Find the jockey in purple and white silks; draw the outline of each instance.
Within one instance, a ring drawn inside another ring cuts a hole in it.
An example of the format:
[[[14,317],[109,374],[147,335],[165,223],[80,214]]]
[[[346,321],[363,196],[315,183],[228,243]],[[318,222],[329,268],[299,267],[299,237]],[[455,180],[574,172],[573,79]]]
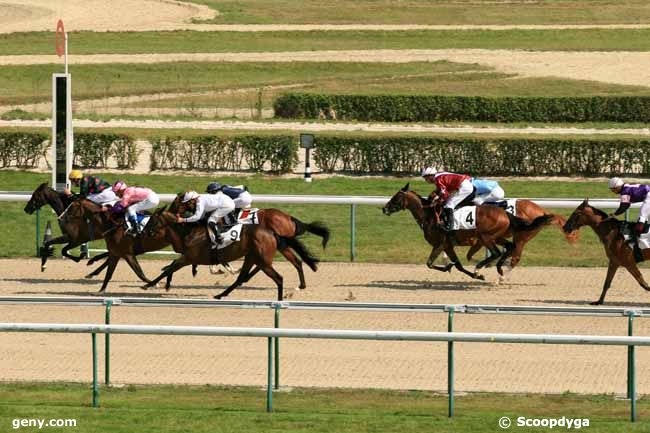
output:
[[[639,234],[644,232],[650,216],[650,185],[642,184],[627,184],[620,178],[614,177],[609,180],[608,186],[613,193],[620,194],[620,206],[612,215],[620,215],[629,209],[632,203],[642,203],[637,223],[634,230]]]

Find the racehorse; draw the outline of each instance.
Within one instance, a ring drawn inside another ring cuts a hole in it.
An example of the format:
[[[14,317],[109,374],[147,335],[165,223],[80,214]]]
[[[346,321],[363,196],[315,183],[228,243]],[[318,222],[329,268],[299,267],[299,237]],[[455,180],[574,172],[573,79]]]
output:
[[[84,218],[97,217],[101,220],[101,227],[107,247],[108,260],[103,264],[89,276],[97,275],[103,268],[107,268],[103,283],[99,291],[100,293],[104,293],[111,279],[118,262],[123,257],[140,279],[148,284],[150,281],[144,274],[136,258],[137,255],[147,252],[159,250],[169,245],[169,242],[162,234],[158,236],[144,235],[140,237],[134,237],[127,233],[127,229],[124,224],[122,214],[112,215],[107,212],[102,212],[100,207],[87,200],[82,200],[81,203]]]
[[[327,226],[320,222],[305,223],[295,218],[280,210],[272,208],[257,210],[256,216],[259,225],[268,229],[277,234],[278,236],[292,239],[302,235],[307,232],[314,234],[322,238],[322,246],[325,250],[330,236],[330,231]],[[301,261],[294,253],[291,249],[287,248],[279,251],[296,269],[298,273],[300,282],[299,289],[306,289],[306,284]],[[182,198],[185,194],[180,192],[170,207],[170,212],[182,215],[186,212],[195,212],[195,203],[182,203]],[[257,266],[250,274],[251,277],[261,270]]]
[[[30,215],[48,203],[56,213],[58,223],[63,235],[46,241],[40,250],[41,262],[41,270],[45,271],[46,263],[53,244],[66,244],[62,250],[62,255],[76,262],[84,258],[71,255],[67,251],[89,241],[103,238],[102,230],[98,230],[102,223],[98,215],[90,214],[88,219],[84,220],[81,215],[82,211],[80,205],[82,199],[76,199],[49,187],[47,181],[37,187],[25,207],[24,212]]]
[[[626,223],[610,217],[604,212],[590,205],[586,198],[573,212],[564,226],[564,230],[569,233],[576,231],[586,225],[590,226],[598,236],[604,247],[607,256],[609,260],[607,273],[600,298],[590,305],[603,305],[606,294],[619,267],[624,266],[644,290],[650,291],[650,286],[644,279],[636,264],[633,249],[629,247],[621,232],[622,225]],[[642,256],[644,260],[650,260],[650,249],[642,249]]]
[[[441,203],[436,203],[432,206],[415,192],[410,190],[408,182],[404,187],[397,192],[382,209],[383,213],[387,215],[403,210],[409,210],[424,233],[425,239],[433,248],[426,265],[431,269],[447,272],[453,267],[473,278],[484,279],[482,275],[478,274],[478,270],[486,266],[498,258],[497,267],[498,273],[503,276],[502,266],[510,256],[513,268],[520,260],[524,245],[544,226],[551,222],[552,217],[548,215],[539,216],[529,223],[506,212],[500,207],[488,205],[476,206],[476,229],[455,231],[453,237],[440,227],[440,219]],[[462,265],[454,249],[454,245],[471,246],[476,244],[486,247],[491,254],[476,265],[476,269],[473,273],[466,270]],[[435,260],[444,251],[453,262],[445,266],[434,265]],[[501,253],[497,245],[505,246],[505,252]],[[513,236],[513,242],[506,239]]]
[[[211,249],[212,243],[207,231],[207,227],[202,224],[181,225],[176,223],[177,219],[176,215],[166,211],[152,215],[149,223],[151,226],[150,231],[156,231],[162,228],[175,251],[183,255],[164,268],[163,273],[142,288],[154,287],[162,278],[168,277],[179,269],[190,264],[209,265],[218,262],[229,262],[244,257],[244,261],[238,277],[234,283],[221,293],[215,296],[216,300],[226,296],[237,287],[250,279],[250,270],[254,265],[258,267],[275,282],[278,292],[278,300],[283,300],[283,277],[272,267],[273,257],[277,250],[281,251],[291,247],[313,271],[317,270],[318,259],[310,254],[307,249],[298,239],[283,237],[260,225],[245,224],[241,226],[240,240],[216,251]]]
[[[533,221],[538,217],[548,215],[552,217],[550,223],[558,226],[569,243],[572,244],[576,242],[579,236],[579,231],[568,233],[563,230],[566,221],[562,216],[548,212],[543,208],[531,200],[521,199],[517,199],[515,206],[515,215],[520,218],[529,223]],[[481,245],[477,243],[471,246],[466,255],[467,260],[471,260],[475,253],[481,249]]]

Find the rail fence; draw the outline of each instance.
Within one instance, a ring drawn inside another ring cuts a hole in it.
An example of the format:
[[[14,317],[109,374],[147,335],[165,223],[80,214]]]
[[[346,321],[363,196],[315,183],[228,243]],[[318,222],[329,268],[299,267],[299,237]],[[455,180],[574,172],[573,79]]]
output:
[[[386,196],[335,196],[313,195],[272,195],[254,194],[253,203],[272,204],[345,205],[350,205],[350,261],[354,262],[356,258],[356,206],[361,205],[377,205],[382,206],[391,198]],[[576,208],[584,200],[580,199],[526,198],[541,206],[547,208],[570,209]],[[14,201],[25,202],[30,200],[31,192],[16,192],[0,191],[0,201]],[[590,204],[599,208],[610,209],[617,209],[620,201],[613,199],[590,199]],[[40,243],[40,212],[38,209],[35,215],[36,221],[36,257],[39,253]],[[176,198],[176,194],[158,194],[162,202],[171,202]],[[170,251],[154,252],[160,254],[176,254]],[[106,250],[91,249],[90,252],[102,252]],[[632,208],[639,208],[641,203],[635,203]],[[627,221],[628,212],[624,215]]]
[[[268,337],[267,411],[272,411],[272,390],[280,387],[280,373],[279,362],[280,338],[322,338],[345,339],[423,341],[448,342],[448,417],[454,416],[454,341],[505,343],[623,345],[628,347],[627,362],[627,396],[630,400],[630,418],[632,422],[636,421],[636,385],[635,346],[650,346],[650,337],[633,337],[633,321],[635,317],[650,317],[650,308],[586,307],[560,307],[454,304],[345,303],[327,302],[256,301],[177,299],[74,297],[0,297],[0,305],[48,305],[105,307],[105,325],[32,324],[0,323],[0,332],[64,332],[92,334],[93,369],[93,405],[98,406],[98,392],[96,333],[105,333],[105,384],[110,385],[110,334],[184,335]],[[486,314],[627,317],[628,336],[601,336],[522,334],[453,333],[454,314]],[[293,329],[280,328],[280,310],[329,310],[444,313],[448,315],[447,332],[417,332]],[[110,325],[111,307],[133,307],[238,308],[274,310],[274,328],[247,328]]]

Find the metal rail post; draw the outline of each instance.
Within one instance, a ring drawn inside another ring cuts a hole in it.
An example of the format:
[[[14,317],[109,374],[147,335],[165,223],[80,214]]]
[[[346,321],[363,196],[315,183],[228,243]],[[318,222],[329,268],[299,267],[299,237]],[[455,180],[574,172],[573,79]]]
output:
[[[272,412],[272,404],[273,382],[273,337],[268,337],[268,362],[267,385],[267,412]]]
[[[635,358],[635,346],[628,346],[628,398],[630,399],[631,411],[631,422],[636,422],[637,417],[636,408],[636,389]],[[628,336],[633,336],[633,319],[635,315],[635,311],[630,311],[628,314]]]
[[[355,247],[355,243],[356,211],[356,205],[351,203],[350,212],[350,261],[354,263],[356,256]]]
[[[91,333],[92,341],[93,375],[92,400],[92,406],[96,408],[99,406],[99,400],[98,377],[98,365],[97,352],[96,337],[96,333]]]
[[[454,348],[454,344],[451,340],[448,344],[448,417],[453,417],[454,413]],[[453,320],[455,308],[451,306],[448,313],[448,332],[453,332]]]
[[[275,337],[275,353],[274,351],[275,358],[275,380],[274,385],[275,389],[279,389],[279,385],[280,381],[279,378],[280,374],[279,355],[279,337]],[[279,329],[279,313],[280,305],[276,304],[274,310],[274,327]]]
[[[106,333],[105,336],[105,384],[108,386],[110,383],[110,333]],[[111,307],[113,303],[113,299],[109,299],[106,301],[105,318],[105,324],[108,325],[110,324],[110,317]]]

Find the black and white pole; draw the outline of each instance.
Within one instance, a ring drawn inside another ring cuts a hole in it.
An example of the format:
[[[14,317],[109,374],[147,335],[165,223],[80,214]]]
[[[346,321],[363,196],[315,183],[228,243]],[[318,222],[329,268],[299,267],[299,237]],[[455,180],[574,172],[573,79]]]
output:
[[[310,151],[314,146],[314,136],[311,134],[300,134],[300,146],[305,148],[305,161],[304,182],[312,182],[311,170],[310,161]]]

